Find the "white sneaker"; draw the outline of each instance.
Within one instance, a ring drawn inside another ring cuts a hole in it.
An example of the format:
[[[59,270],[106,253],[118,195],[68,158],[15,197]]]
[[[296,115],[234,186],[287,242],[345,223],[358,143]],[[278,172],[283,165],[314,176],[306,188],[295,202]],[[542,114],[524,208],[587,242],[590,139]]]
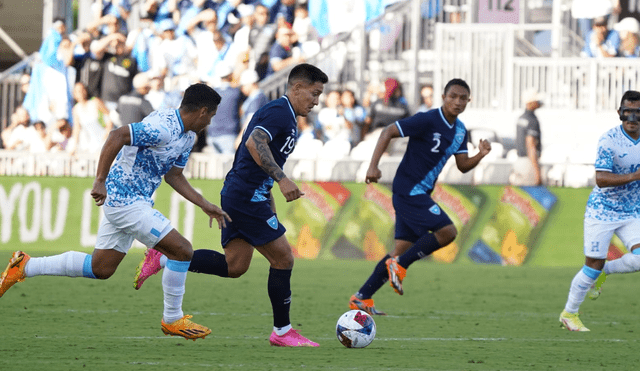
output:
[[[579,318],[578,313],[570,313],[565,310],[560,314],[559,320],[563,326],[570,331],[579,331],[584,332],[591,331],[587,328],[586,328]]]

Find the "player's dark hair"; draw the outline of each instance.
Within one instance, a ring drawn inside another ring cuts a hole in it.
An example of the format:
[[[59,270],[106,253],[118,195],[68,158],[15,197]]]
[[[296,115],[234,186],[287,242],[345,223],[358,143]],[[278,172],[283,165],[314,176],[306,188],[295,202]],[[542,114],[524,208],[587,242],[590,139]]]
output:
[[[452,86],[456,85],[460,86],[464,88],[471,94],[470,88],[468,84],[463,80],[458,78],[454,78],[447,83],[444,89],[444,94],[446,95],[448,91]]]
[[[625,101],[635,102],[640,100],[640,92],[632,90],[628,90],[622,96],[620,105],[623,106]]]
[[[310,85],[319,82],[326,84],[328,81],[328,76],[318,68],[310,64],[303,63],[294,67],[291,71],[288,78],[288,86],[293,86],[295,82],[301,80]]]
[[[180,108],[188,112],[192,112],[206,106],[209,112],[216,110],[221,101],[221,96],[211,87],[203,83],[197,83],[190,86],[186,89],[181,103]]]

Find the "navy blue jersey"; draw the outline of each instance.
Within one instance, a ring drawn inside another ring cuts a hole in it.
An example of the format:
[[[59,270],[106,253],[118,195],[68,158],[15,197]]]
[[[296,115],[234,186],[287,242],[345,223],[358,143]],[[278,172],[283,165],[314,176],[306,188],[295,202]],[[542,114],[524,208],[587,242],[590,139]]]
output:
[[[395,122],[402,137],[409,137],[407,148],[393,181],[393,190],[395,194],[411,196],[431,193],[438,176],[449,158],[453,155],[467,152],[467,131],[463,123],[458,118],[453,126],[443,116],[442,107],[425,112],[418,113],[408,118]]]
[[[282,168],[287,158],[295,147],[297,136],[297,122],[295,113],[287,97],[283,96],[266,104],[254,114],[243,135],[241,143],[235,155],[233,166],[226,177],[221,194],[227,197],[258,202],[269,200],[270,190],[274,181],[254,160],[245,145],[247,140],[254,129],[262,130],[268,134],[271,140],[269,146],[276,163]]]

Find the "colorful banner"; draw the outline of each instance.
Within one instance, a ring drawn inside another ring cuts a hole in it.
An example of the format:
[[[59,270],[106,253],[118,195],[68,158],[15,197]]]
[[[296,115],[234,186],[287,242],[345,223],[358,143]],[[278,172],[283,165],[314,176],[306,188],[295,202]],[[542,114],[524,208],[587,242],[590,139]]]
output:
[[[431,195],[452,220],[458,231],[456,241],[424,259],[434,263],[513,265],[529,264],[550,266],[581,265],[584,260],[582,245],[583,212],[590,189],[495,186],[470,186],[438,184]],[[298,259],[364,259],[376,261],[392,250],[394,243],[395,217],[390,186],[383,184],[320,182],[297,182],[306,196],[293,202],[286,203],[276,184],[273,190],[278,216],[287,229],[287,237]],[[0,250],[7,251],[19,249],[43,251],[91,250],[95,242],[98,226],[102,216],[101,208],[95,206],[90,194],[93,178],[2,177],[0,183]],[[201,210],[185,200],[164,183],[154,195],[155,208],[171,220],[173,226],[192,242],[194,248],[220,249],[220,232],[215,226],[209,229],[209,219]],[[191,180],[192,185],[211,201],[218,204],[222,180]],[[628,252],[618,239],[613,238],[608,257],[612,259]],[[134,247],[144,247],[137,242]]]
[[[489,221],[485,225],[481,237],[472,247],[468,254],[474,262],[507,265],[522,265],[534,244],[536,233],[542,228],[550,210],[558,198],[543,187],[519,187],[505,186],[502,191],[494,211]]]

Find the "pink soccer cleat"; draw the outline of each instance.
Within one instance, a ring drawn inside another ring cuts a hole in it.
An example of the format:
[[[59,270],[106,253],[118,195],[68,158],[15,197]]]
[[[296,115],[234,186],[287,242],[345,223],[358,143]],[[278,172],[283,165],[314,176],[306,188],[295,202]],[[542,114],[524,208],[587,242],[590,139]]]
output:
[[[319,347],[319,344],[312,341],[306,338],[299,334],[296,330],[292,328],[288,332],[281,336],[278,336],[275,331],[270,335],[269,341],[272,346],[289,347]]]
[[[162,258],[162,253],[154,249],[150,248],[145,251],[145,258],[141,261],[136,270],[136,274],[134,278],[134,283],[133,285],[136,290],[139,290],[142,285],[145,281],[148,278],[152,275],[157,274],[162,268],[160,261],[161,256]]]

